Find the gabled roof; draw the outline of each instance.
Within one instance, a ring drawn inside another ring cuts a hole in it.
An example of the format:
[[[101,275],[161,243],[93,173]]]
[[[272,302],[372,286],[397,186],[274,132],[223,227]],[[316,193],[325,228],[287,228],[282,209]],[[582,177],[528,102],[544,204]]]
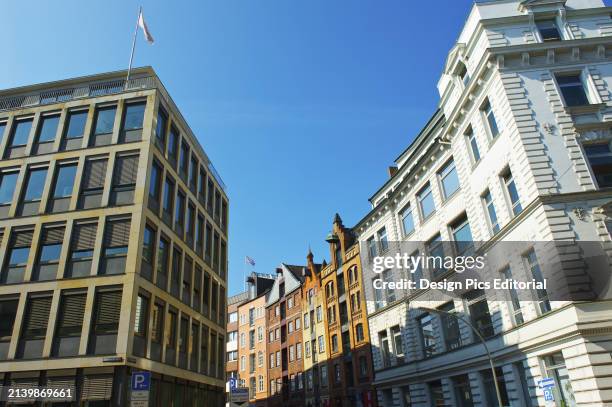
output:
[[[304,266],[290,265],[281,262],[280,266],[283,278],[277,278],[274,283],[270,291],[267,299],[266,306],[272,305],[280,299],[279,292],[279,285],[282,281],[285,285],[285,294],[288,294],[300,288],[303,282],[302,271],[305,267]]]

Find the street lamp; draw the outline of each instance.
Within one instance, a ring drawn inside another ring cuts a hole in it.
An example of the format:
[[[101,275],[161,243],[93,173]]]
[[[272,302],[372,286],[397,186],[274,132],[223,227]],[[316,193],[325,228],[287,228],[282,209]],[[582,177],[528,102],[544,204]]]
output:
[[[443,310],[433,308],[425,307],[418,307],[417,309],[428,312],[432,313],[449,315],[457,319],[462,321],[468,325],[478,337],[483,345],[487,354],[489,361],[494,383],[499,407],[503,407],[502,399],[500,390],[499,386],[492,356],[486,343],[485,339],[480,332],[468,319],[461,316],[455,313],[450,312]]]

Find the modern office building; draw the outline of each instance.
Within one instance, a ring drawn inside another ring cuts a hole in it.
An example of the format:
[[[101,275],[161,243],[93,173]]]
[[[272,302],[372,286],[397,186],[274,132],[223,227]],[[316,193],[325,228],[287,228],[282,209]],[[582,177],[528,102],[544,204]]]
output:
[[[223,184],[199,142],[152,68],[133,69],[128,82],[124,71],[22,87],[0,92],[0,322],[0,384],[9,385],[71,386],[82,406],[121,406],[129,404],[130,374],[141,369],[152,372],[151,406],[224,405],[228,200]]]
[[[490,249],[517,241],[516,251],[509,251],[504,262],[488,272],[537,280],[548,254],[535,244],[542,241],[594,242],[609,250],[612,213],[612,149],[610,84],[612,80],[612,10],[598,0],[504,0],[475,2],[455,45],[450,51],[439,82],[440,107],[414,141],[397,159],[389,180],[371,197],[372,209],[355,228],[362,246],[367,304],[373,348],[376,389],[381,406],[499,406],[489,361],[474,330],[453,315],[468,319],[484,337],[494,359],[503,406],[611,406],[612,344],[611,301],[576,302],[549,298],[546,290],[532,290],[531,300],[519,298],[514,290],[474,290],[451,298],[431,300],[429,290],[374,290],[375,279],[390,281],[423,276],[435,279],[452,276],[453,270],[422,269],[405,276],[391,268],[377,275],[370,266],[373,258],[391,251],[399,244],[413,247],[415,254],[439,254],[447,240],[455,253],[463,253],[468,241],[480,242]],[[546,400],[540,379],[552,379],[552,400]],[[563,261],[582,262],[582,254],[578,251]],[[610,270],[602,267],[600,275],[609,276]],[[423,305],[437,310],[423,310]]]
[[[359,245],[351,229],[345,227],[337,213],[333,219],[332,230],[326,239],[330,250],[330,262],[321,268],[320,277],[323,300],[323,310],[325,314],[325,329],[328,377],[329,399],[324,406],[337,407],[372,407],[377,406],[372,388],[373,374],[368,323],[365,305]]]

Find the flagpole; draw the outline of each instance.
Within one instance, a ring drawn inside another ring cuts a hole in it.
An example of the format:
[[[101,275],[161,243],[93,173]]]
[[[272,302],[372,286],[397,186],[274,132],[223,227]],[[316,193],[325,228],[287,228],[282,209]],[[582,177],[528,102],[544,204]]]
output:
[[[142,6],[140,6],[137,18],[133,40],[130,56],[128,69],[126,78],[125,89],[127,89],[129,80],[130,79],[130,75],[133,59],[138,30],[138,25],[141,13],[142,13]]]

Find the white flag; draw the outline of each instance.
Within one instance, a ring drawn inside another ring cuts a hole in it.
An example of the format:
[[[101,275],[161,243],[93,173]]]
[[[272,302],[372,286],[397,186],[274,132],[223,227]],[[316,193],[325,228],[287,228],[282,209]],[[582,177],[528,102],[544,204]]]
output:
[[[141,28],[146,39],[148,43],[152,44],[154,43],[154,39],[151,34],[144,20],[143,14],[141,10],[139,16],[138,20],[138,24]]]

